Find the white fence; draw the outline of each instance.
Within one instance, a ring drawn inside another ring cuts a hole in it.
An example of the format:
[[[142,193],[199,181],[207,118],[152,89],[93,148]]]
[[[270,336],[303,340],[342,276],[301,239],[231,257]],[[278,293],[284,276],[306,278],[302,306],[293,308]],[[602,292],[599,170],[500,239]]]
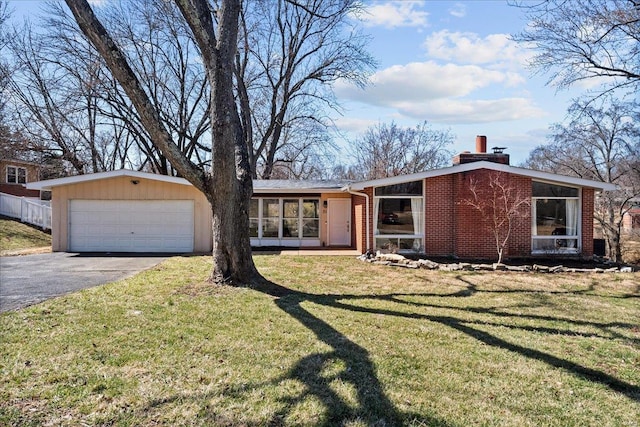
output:
[[[38,226],[44,229],[51,229],[51,207],[44,203],[38,200],[21,197],[0,193],[0,215],[6,216],[19,219],[23,222]]]

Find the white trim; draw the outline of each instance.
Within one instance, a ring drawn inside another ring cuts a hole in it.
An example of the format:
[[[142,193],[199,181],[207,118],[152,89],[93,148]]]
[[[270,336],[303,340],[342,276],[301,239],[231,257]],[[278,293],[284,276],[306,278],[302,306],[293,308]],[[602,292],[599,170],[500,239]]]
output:
[[[573,197],[547,196],[531,196],[531,253],[534,255],[559,253],[572,254],[581,253],[583,245],[582,238],[582,223],[583,213],[582,209],[583,203],[583,192],[581,187],[570,187],[578,190],[578,195]],[[537,200],[575,200],[577,203],[577,212],[576,235],[566,235],[562,236],[546,235],[537,235]],[[570,247],[555,247],[549,250],[541,249],[534,249],[534,242],[537,240],[576,240],[576,246],[572,248]],[[555,185],[558,184],[553,182],[536,180],[538,182],[543,182]]]
[[[365,218],[366,240],[366,247],[363,252],[363,253],[370,250],[373,250],[373,248],[370,244],[371,233],[370,226],[370,199],[368,194],[351,190],[350,186],[348,186],[346,191],[350,194],[363,197],[365,198]],[[357,241],[357,235],[356,238]]]
[[[528,177],[539,180],[549,181],[553,183],[561,183],[593,188],[604,191],[613,191],[618,189],[617,185],[596,181],[571,177],[538,171],[485,161],[479,161],[470,163],[461,164],[445,168],[438,169],[412,174],[359,182],[351,184],[349,188],[353,190],[362,190],[368,187],[375,187],[392,185],[406,182],[415,181],[451,174],[466,172],[481,169],[486,169]]]
[[[153,180],[178,184],[183,185],[192,185],[190,182],[183,178],[129,170],[124,169],[119,170],[80,175],[62,178],[34,182],[27,184],[27,189],[42,190],[49,190],[55,187],[86,182],[123,176],[128,177]]]

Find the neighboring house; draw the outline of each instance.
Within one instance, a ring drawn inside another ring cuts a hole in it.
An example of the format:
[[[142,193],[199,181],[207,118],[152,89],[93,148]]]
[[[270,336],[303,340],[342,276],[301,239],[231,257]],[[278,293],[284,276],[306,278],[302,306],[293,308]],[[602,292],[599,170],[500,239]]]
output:
[[[26,188],[26,184],[33,182],[37,182],[40,178],[40,166],[35,163],[11,159],[0,159],[0,193],[10,194],[15,196],[39,198],[41,193],[37,190],[30,190]]]
[[[622,229],[623,233],[628,234],[640,235],[640,207],[634,207],[628,210],[624,215],[622,223]]]
[[[420,252],[432,256],[452,256],[461,258],[492,259],[496,257],[495,243],[489,231],[483,228],[474,208],[462,202],[469,194],[469,182],[474,181],[481,185],[495,172],[501,173],[530,200],[529,213],[515,223],[504,257],[517,257],[556,254],[591,257],[593,253],[593,205],[595,192],[614,190],[614,185],[508,166],[508,154],[486,152],[486,138],[475,153],[460,153],[451,167],[414,174],[361,182],[254,180],[254,194],[249,211],[251,242],[254,247],[307,247],[352,248],[364,253],[367,249],[404,252]],[[185,179],[124,170],[42,181],[28,185],[33,189],[52,190],[53,225],[53,251],[92,252],[209,252],[212,247],[210,206],[204,196]]]

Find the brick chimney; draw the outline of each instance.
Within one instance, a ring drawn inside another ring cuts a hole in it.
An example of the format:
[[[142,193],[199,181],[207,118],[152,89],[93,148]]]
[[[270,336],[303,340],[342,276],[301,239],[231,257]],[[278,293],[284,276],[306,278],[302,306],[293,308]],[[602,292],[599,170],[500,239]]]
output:
[[[475,162],[480,161],[487,161],[502,164],[509,165],[510,162],[508,154],[502,153],[507,147],[492,147],[493,153],[487,153],[487,137],[483,135],[478,135],[476,138],[476,153],[471,153],[467,151],[460,153],[453,158],[453,164],[455,165]]]

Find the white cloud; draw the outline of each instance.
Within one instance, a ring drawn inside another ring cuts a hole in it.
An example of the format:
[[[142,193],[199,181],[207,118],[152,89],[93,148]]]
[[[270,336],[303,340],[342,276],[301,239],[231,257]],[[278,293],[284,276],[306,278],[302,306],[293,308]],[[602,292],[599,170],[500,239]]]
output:
[[[400,112],[407,116],[419,119],[426,119],[432,122],[452,124],[484,123],[502,121],[508,121],[541,117],[545,115],[544,111],[534,105],[531,100],[524,98],[500,98],[502,99],[483,100],[441,99],[419,103],[409,103],[396,105]]]
[[[483,38],[476,33],[462,32],[452,32],[448,30],[444,30],[432,33],[423,43],[429,57],[458,63],[473,64],[490,64],[521,68],[525,65],[530,52],[510,39],[508,34],[491,34]]]
[[[372,78],[372,84],[364,90],[343,82],[336,83],[335,90],[338,97],[377,107],[393,109],[403,116],[421,120],[444,123],[478,123],[496,121],[516,120],[543,116],[544,112],[533,104],[529,98],[514,96],[497,99],[478,99],[476,91],[495,85],[506,87],[522,84],[523,80],[518,74],[488,69],[475,65],[458,65],[452,64],[440,65],[432,61],[393,66],[376,73]]]
[[[372,85],[363,90],[344,83],[336,84],[336,92],[339,96],[377,105],[387,105],[391,102],[421,101],[427,99],[433,99],[465,96],[476,90],[495,84],[515,85],[520,82],[519,76],[513,73],[485,69],[476,65],[458,65],[452,64],[440,65],[432,61],[416,63],[410,63],[406,65],[396,65],[375,73],[371,79]]]
[[[465,16],[466,16],[466,7],[464,4],[460,3],[455,3],[449,10],[449,14],[457,18],[461,18]]]
[[[423,27],[427,25],[428,12],[420,9],[424,5],[424,1],[403,1],[401,2],[388,2],[374,5],[367,8],[365,14],[362,15],[362,20],[366,26],[380,26],[388,28],[407,27]]]
[[[363,133],[365,130],[379,122],[376,120],[343,116],[335,119],[334,121],[337,127],[342,131],[356,134],[357,133]]]

